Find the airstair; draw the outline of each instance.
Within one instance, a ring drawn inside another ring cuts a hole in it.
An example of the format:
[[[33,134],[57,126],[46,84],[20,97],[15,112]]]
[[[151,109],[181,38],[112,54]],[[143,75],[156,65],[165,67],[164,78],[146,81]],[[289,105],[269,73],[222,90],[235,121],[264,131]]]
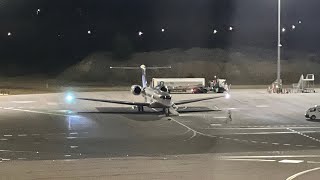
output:
[[[307,74],[305,78],[303,74],[300,77],[299,82],[295,84],[292,85],[293,88],[293,92],[296,93],[314,93],[315,91],[314,87],[314,83],[315,77],[314,79],[314,74]]]

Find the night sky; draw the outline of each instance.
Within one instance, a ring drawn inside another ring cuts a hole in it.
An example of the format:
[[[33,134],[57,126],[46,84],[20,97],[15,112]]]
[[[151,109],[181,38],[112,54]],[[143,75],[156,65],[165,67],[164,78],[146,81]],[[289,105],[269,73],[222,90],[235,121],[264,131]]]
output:
[[[222,48],[248,46],[267,48],[274,48],[277,40],[277,0],[103,0],[0,0],[0,56],[2,65],[27,68],[32,72],[54,72],[79,61],[91,52],[100,51],[112,51],[115,34],[120,34],[131,42],[135,51],[147,51],[174,48],[184,48],[199,47],[212,48],[217,47]],[[282,25],[287,30],[283,34],[283,44],[286,49],[305,51],[316,51],[320,46],[320,21],[319,0],[282,0]],[[293,24],[296,29],[291,29]],[[140,37],[139,31],[143,33]],[[215,29],[217,33],[213,34]]]

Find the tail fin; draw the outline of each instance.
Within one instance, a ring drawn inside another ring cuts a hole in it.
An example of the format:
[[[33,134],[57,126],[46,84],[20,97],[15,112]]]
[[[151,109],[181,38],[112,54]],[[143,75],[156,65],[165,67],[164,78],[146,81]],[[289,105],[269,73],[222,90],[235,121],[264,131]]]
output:
[[[147,83],[146,72],[147,69],[153,70],[160,69],[171,69],[171,66],[165,67],[147,67],[144,65],[139,66],[141,67],[110,67],[110,69],[125,69],[134,70],[141,69],[142,71],[142,86],[143,88],[147,87]]]
[[[146,66],[145,65],[141,65],[140,67],[142,71],[142,86],[143,88],[147,87],[147,83],[146,72]]]

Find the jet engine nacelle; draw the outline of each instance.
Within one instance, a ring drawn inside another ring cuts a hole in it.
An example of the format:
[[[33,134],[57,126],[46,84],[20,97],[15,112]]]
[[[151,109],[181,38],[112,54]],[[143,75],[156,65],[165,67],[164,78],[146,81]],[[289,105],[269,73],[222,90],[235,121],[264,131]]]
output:
[[[142,91],[142,87],[138,85],[135,85],[131,86],[131,93],[134,95],[140,95]]]

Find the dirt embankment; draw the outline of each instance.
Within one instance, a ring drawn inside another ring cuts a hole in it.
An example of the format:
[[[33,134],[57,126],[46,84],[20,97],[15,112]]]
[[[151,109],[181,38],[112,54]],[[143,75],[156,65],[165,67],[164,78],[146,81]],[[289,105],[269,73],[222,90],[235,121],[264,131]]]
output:
[[[135,83],[140,83],[140,71],[128,70],[115,70],[109,69],[109,66],[138,66],[145,63],[148,66],[157,66],[170,65],[173,69],[163,70],[152,70],[148,71],[148,78],[157,77],[204,77],[207,79],[212,79],[214,75],[228,79],[230,84],[254,85],[269,84],[275,80],[276,76],[276,54],[274,51],[249,48],[242,50],[233,50],[211,49],[193,48],[188,50],[174,49],[162,51],[139,53],[133,54],[130,59],[124,60],[116,60],[112,58],[112,54],[107,52],[98,52],[90,55],[79,63],[69,68],[59,75],[58,80],[62,83],[74,83],[87,82],[114,85],[125,85]],[[286,54],[286,60],[282,60],[282,71],[281,75],[284,83],[287,84],[296,83],[299,79],[301,74],[314,73],[316,76],[316,82],[320,82],[317,77],[320,77],[320,62],[315,55],[301,54]]]

